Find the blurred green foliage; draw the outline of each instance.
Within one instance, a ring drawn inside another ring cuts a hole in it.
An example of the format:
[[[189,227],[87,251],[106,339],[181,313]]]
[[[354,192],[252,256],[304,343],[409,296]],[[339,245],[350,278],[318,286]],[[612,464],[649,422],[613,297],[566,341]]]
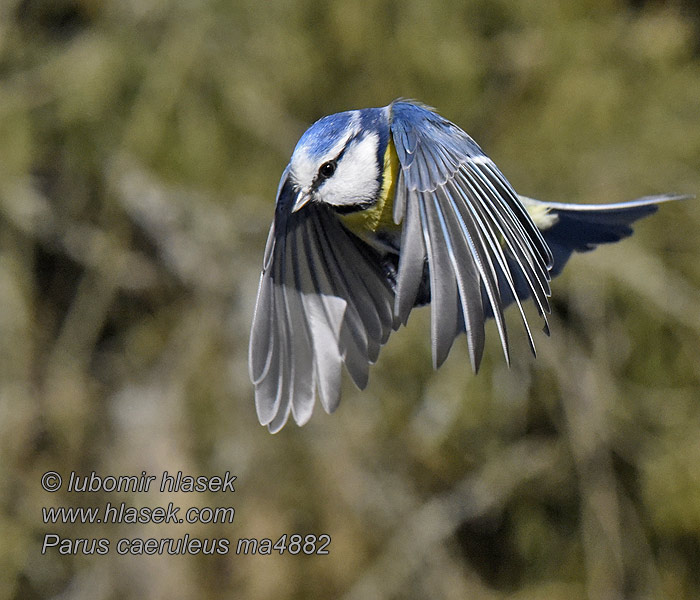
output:
[[[299,134],[318,117],[340,110],[385,104],[402,95],[426,102],[473,134],[522,194],[553,200],[607,203],[660,192],[699,193],[700,181],[700,16],[693,2],[585,0],[579,2],[375,0],[365,2],[210,0],[2,0],[0,9],[0,598],[512,598],[697,598],[700,588],[700,202],[667,204],[623,244],[574,258],[554,287],[553,336],[537,338],[538,360],[530,358],[524,337],[513,335],[517,358],[507,370],[493,334],[478,378],[468,372],[466,349],[458,342],[440,372],[430,370],[427,310],[418,311],[383,351],[365,393],[346,385],[341,408],[330,418],[319,409],[309,425],[271,436],[257,424],[246,368],[247,338],[262,254],[278,179]],[[214,494],[174,498],[181,505],[235,505],[235,524],[190,526],[82,525],[51,527],[41,523],[41,505],[97,505],[122,500],[138,506],[164,504],[164,495],[48,494],[39,487],[45,470],[124,474],[181,470],[197,475],[234,471],[239,477],[233,501]],[[329,557],[136,557],[39,554],[47,530],[69,537],[272,537],[296,531],[332,535]]]

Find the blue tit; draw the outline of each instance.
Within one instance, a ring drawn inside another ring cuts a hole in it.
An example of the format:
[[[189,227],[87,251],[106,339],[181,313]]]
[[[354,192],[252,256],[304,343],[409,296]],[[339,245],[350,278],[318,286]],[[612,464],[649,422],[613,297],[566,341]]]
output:
[[[393,330],[406,323],[412,308],[430,303],[433,366],[437,368],[444,362],[457,335],[465,333],[472,370],[478,371],[485,344],[484,323],[489,317],[495,320],[506,361],[510,362],[508,337],[503,312],[509,304],[516,304],[534,354],[534,343],[521,301],[532,298],[548,334],[550,279],[560,273],[573,251],[583,252],[630,235],[632,222],[657,210],[657,204],[682,197],[671,195],[652,196],[620,204],[578,205],[538,201],[517,195],[497,166],[465,132],[424,105],[399,99],[386,107],[341,112],[320,119],[302,135],[281,178],[277,194],[274,220],[267,241],[250,339],[249,366],[258,418],[274,433],[283,427],[290,414],[300,426],[310,420],[317,393],[324,409],[331,414],[339,405],[342,364],[359,389],[367,385],[369,363],[374,363]]]

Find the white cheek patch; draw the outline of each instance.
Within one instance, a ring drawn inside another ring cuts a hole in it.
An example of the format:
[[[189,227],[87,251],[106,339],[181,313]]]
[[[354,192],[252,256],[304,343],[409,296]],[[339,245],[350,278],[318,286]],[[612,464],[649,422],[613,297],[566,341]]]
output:
[[[322,184],[318,191],[323,202],[334,205],[339,206],[375,200],[379,190],[379,167],[377,163],[378,136],[375,132],[367,135],[358,142],[352,142],[343,154],[332,177]]]

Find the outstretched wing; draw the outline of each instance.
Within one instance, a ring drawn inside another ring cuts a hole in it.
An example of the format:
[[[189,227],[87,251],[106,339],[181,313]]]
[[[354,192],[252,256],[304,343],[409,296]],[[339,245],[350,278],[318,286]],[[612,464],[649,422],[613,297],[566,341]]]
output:
[[[375,252],[368,246],[346,231],[328,208],[310,204],[292,214],[288,191],[283,184],[279,193],[275,218],[268,240],[251,333],[249,355],[250,376],[255,386],[255,401],[259,420],[274,433],[282,428],[291,413],[300,426],[311,417],[317,388],[323,408],[329,413],[336,409],[340,399],[341,365],[345,364],[354,382],[362,389],[367,383],[369,363],[376,361],[381,343],[385,343],[392,329],[394,294]]]
[[[439,366],[446,358],[456,334],[455,322],[463,320],[473,370],[478,370],[484,347],[484,324],[487,314],[495,317],[505,356],[509,362],[509,346],[503,315],[504,295],[517,298],[516,280],[523,279],[547,327],[546,315],[549,310],[551,252],[539,231],[504,176],[473,140],[457,126],[424,107],[410,102],[398,101],[392,105],[392,136],[401,167],[394,206],[394,221],[403,225],[395,304],[395,312],[400,322],[405,323],[416,300],[425,261],[429,264],[431,296],[431,332],[434,367]],[[533,353],[534,343],[521,303],[517,302]]]

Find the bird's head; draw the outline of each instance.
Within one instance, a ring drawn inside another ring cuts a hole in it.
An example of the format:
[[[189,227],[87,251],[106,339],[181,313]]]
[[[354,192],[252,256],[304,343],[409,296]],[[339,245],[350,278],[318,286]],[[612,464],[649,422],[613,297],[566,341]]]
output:
[[[386,107],[343,112],[325,117],[315,123],[304,133],[297,144],[280,186],[280,192],[284,192],[286,203],[294,213],[309,203],[327,204],[340,214],[348,214],[371,208],[377,202],[382,186],[384,167],[384,156],[389,138],[389,115]]]

